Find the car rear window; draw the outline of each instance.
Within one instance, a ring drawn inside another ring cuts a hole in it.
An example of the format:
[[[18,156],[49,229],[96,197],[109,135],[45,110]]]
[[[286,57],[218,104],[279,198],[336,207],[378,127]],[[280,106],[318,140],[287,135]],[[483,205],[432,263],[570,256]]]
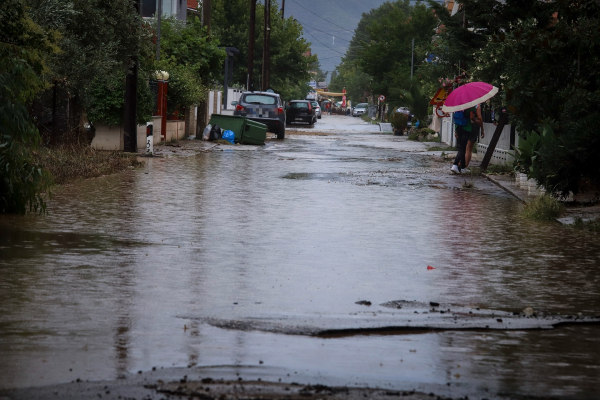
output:
[[[278,102],[277,101],[276,97],[266,95],[254,94],[250,94],[244,96],[243,102],[253,104],[270,105],[274,105]]]
[[[295,102],[291,103],[291,108],[298,108],[307,109],[308,107],[308,103],[306,102]]]
[[[314,107],[319,107],[318,102],[311,102],[311,105]]]

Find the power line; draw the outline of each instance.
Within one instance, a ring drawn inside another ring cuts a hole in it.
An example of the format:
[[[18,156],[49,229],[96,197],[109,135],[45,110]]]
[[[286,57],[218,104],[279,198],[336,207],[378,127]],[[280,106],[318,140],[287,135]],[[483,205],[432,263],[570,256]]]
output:
[[[299,21],[303,26],[306,26],[316,30],[330,35],[334,36],[338,33],[329,32],[321,30],[320,29],[315,27]],[[369,40],[371,39],[370,35],[361,32],[357,32],[356,29],[353,34],[353,36],[357,36],[357,39],[360,40],[359,35],[365,37],[363,38]],[[350,41],[342,38],[338,38],[345,41],[352,42]]]
[[[328,32],[320,30],[320,29],[313,27],[309,25],[305,24],[302,23],[303,27],[305,26],[317,31],[330,35],[334,36],[336,36]],[[352,41],[344,39],[339,37],[335,37],[338,39],[349,43]]]
[[[309,31],[305,29],[305,31],[309,34],[322,45],[331,50],[342,55],[345,55],[345,53],[340,52],[326,45],[318,39]]]
[[[330,23],[346,31],[353,33],[353,31],[349,30],[348,29],[338,25],[335,23],[326,19],[300,4],[294,0],[290,0],[302,8],[314,15],[324,20],[325,21]]]

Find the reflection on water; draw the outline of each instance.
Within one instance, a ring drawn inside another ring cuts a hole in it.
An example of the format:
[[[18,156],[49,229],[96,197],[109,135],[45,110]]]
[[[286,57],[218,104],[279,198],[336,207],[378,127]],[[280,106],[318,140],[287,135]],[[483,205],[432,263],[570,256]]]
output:
[[[482,379],[490,390],[531,394],[584,395],[597,383],[599,349],[597,327],[572,327],[551,332],[501,333],[450,332],[407,337],[320,339],[222,331],[177,317],[181,315],[212,316],[233,308],[245,315],[313,313],[323,316],[352,312],[356,300],[369,299],[374,305],[393,300],[441,301],[454,304],[520,311],[527,305],[551,313],[598,313],[600,306],[599,242],[597,236],[516,218],[520,204],[486,181],[477,179],[472,191],[455,190],[463,181],[440,173],[437,178],[446,189],[429,188],[435,166],[426,158],[396,151],[389,136],[354,136],[338,139],[302,139],[273,144],[259,150],[204,153],[185,159],[151,159],[142,170],[86,181],[56,190],[47,217],[0,217],[0,388],[87,379],[108,379],[155,366],[254,364],[258,355],[275,360],[271,365],[292,369],[301,364],[311,372],[364,382],[418,382],[477,386]],[[367,373],[366,364],[378,365],[384,359],[382,374]],[[401,358],[405,379],[392,371]],[[399,345],[398,356],[385,349]],[[427,272],[427,264],[438,268]]]

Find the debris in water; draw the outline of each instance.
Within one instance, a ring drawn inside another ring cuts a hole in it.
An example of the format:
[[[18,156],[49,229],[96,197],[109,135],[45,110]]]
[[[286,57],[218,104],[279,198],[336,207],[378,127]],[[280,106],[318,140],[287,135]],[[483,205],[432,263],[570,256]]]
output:
[[[372,303],[370,301],[366,300],[363,300],[355,302],[355,304],[362,305],[371,306]]]
[[[533,308],[529,306],[527,306],[523,311],[523,312],[526,316],[530,316],[534,314],[535,312]]]
[[[437,269],[433,267],[428,265],[427,268],[427,270],[432,270]]]

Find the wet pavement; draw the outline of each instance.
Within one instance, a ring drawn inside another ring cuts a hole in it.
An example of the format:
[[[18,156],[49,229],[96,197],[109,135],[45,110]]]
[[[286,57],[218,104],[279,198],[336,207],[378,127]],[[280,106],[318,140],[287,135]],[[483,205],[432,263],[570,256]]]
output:
[[[105,381],[112,385],[174,379],[239,379],[405,390],[455,397],[484,398],[556,397],[594,399],[600,392],[600,325],[589,322],[600,313],[600,242],[597,235],[554,224],[520,219],[521,202],[483,177],[449,176],[449,163],[426,153],[427,145],[379,132],[379,127],[351,117],[325,116],[312,128],[288,129],[285,141],[269,140],[265,146],[220,146],[194,141],[157,149],[161,157],[149,158],[142,169],[56,188],[49,204],[49,216],[0,216],[0,398],[35,398],[28,387],[45,386],[36,393],[42,398],[66,387],[78,399],[77,381]],[[160,396],[158,392],[148,389],[143,394]],[[114,390],[104,398],[126,393]]]

